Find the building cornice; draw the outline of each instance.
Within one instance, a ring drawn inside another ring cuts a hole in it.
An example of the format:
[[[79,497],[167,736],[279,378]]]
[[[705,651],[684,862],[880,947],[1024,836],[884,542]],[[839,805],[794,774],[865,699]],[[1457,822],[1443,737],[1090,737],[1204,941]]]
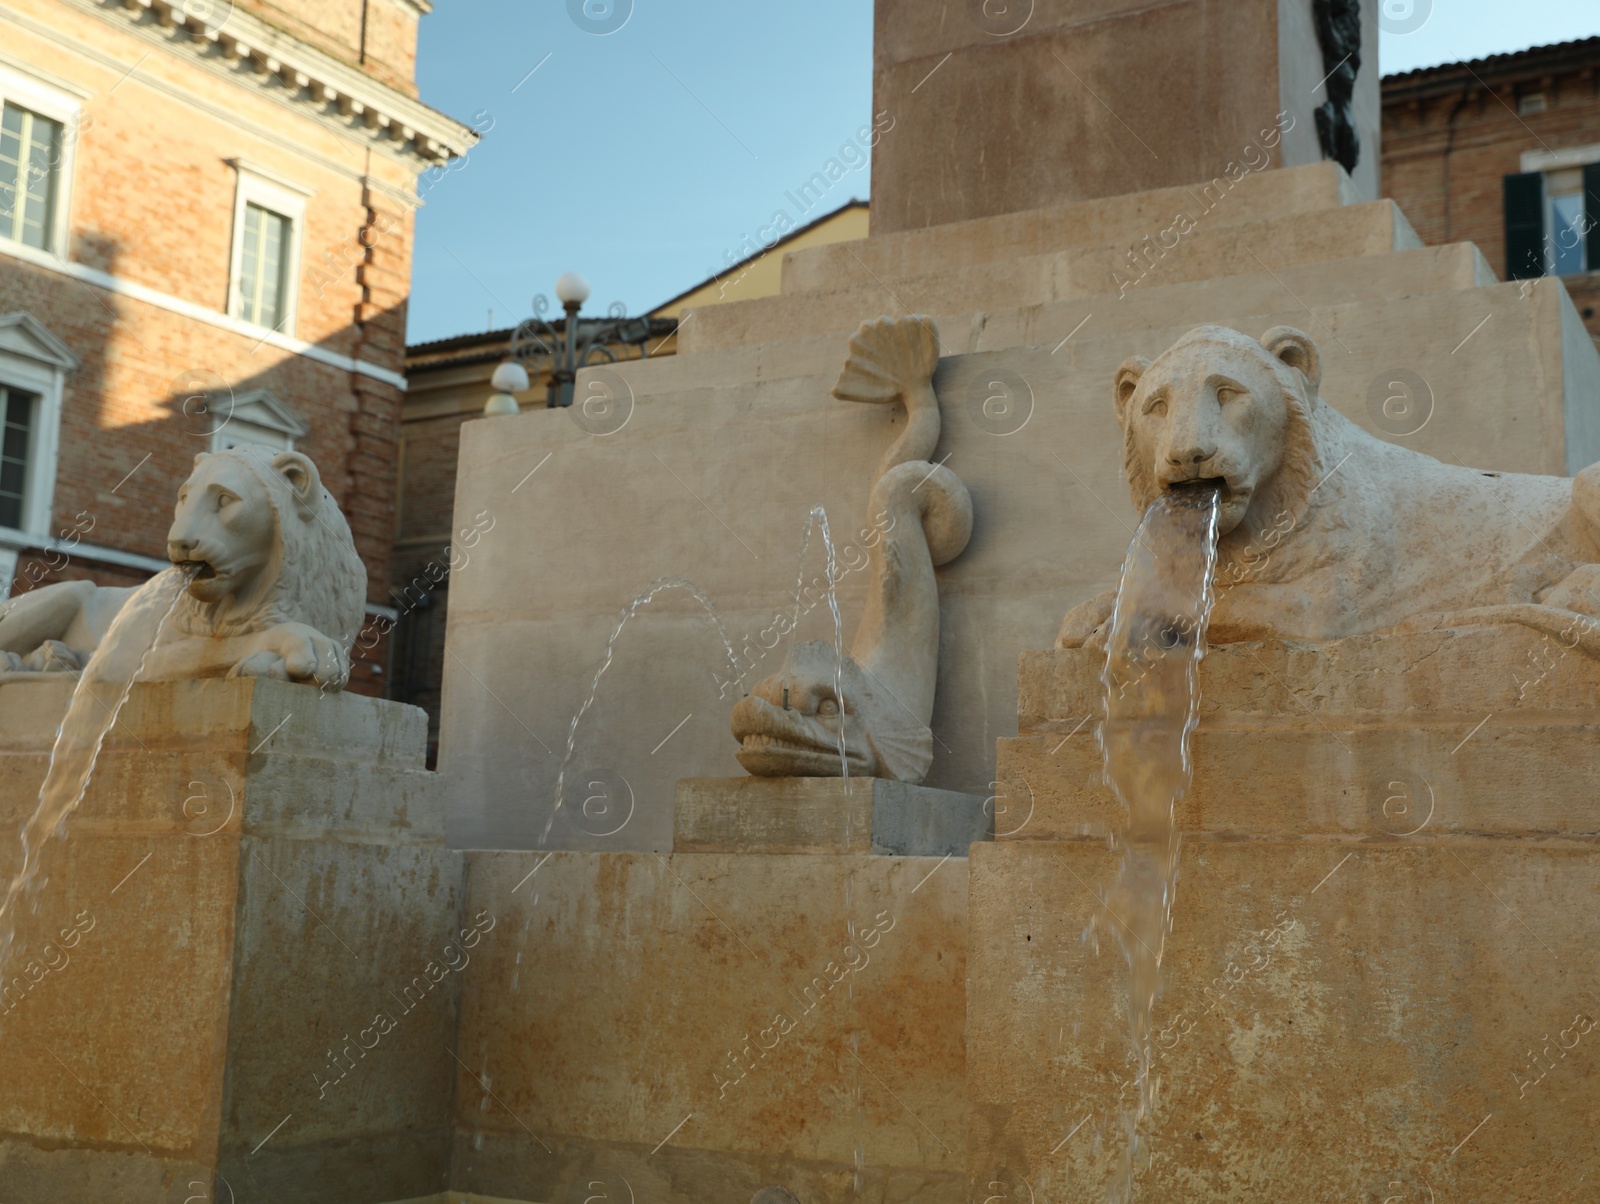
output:
[[[341,132],[361,134],[374,148],[425,167],[463,155],[478,139],[478,134],[467,126],[243,11],[219,12],[220,22],[186,12],[183,0],[63,0],[75,8],[97,16],[171,52],[254,89]]]
[[[1523,81],[1591,74],[1600,66],[1600,38],[1587,38],[1469,61],[1441,65],[1383,77],[1379,84],[1384,107],[1475,91],[1492,90],[1495,86]]]

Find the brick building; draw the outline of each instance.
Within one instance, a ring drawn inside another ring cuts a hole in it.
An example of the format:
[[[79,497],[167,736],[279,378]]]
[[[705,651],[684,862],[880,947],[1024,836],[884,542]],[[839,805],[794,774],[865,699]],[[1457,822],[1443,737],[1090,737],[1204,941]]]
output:
[[[1475,242],[1503,279],[1561,274],[1592,335],[1600,339],[1600,37],[1389,76],[1382,81],[1382,191],[1400,205],[1426,243]]]
[[[476,142],[476,132],[419,102],[414,82],[417,25],[428,0],[9,0],[0,11],[0,415],[0,584],[21,591],[52,580],[87,577],[107,584],[134,584],[165,564],[165,535],[175,495],[197,452],[245,443],[305,452],[345,512],[368,570],[370,611],[393,616],[388,603],[413,211],[436,170]],[[360,664],[353,687],[382,694],[385,687],[381,650]]]

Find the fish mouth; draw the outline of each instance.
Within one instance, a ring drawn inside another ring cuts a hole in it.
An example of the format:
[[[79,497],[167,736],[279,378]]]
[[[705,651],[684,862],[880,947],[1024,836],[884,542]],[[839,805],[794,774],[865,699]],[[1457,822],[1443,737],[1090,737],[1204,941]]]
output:
[[[735,706],[732,718],[732,733],[741,744],[736,758],[748,772],[758,776],[802,776],[841,777],[841,760],[837,733],[829,731],[814,717],[793,711],[785,711],[757,696],[748,696]],[[870,759],[849,746],[847,735],[844,762],[852,774],[867,775],[873,766]]]

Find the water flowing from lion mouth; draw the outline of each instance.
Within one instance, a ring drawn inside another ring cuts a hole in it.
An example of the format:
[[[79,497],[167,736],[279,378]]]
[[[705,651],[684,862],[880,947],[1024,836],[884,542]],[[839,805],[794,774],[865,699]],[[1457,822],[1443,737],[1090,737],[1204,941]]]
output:
[[[188,581],[210,580],[216,578],[217,574],[216,569],[209,562],[201,560],[185,560],[173,562],[176,569],[185,574]]]
[[[1119,947],[1128,966],[1128,1027],[1138,1096],[1122,1117],[1128,1140],[1122,1164],[1108,1196],[1114,1202],[1131,1200],[1139,1163],[1146,1160],[1140,1126],[1156,1104],[1158,1083],[1152,1072],[1152,1015],[1161,991],[1161,967],[1176,892],[1180,845],[1174,814],[1175,803],[1187,790],[1192,775],[1187,744],[1198,714],[1197,671],[1213,600],[1212,581],[1225,483],[1210,477],[1171,487],[1150,505],[1128,550],[1111,623],[1104,674],[1105,716],[1099,734],[1107,782],[1128,812],[1128,825],[1121,842],[1122,860],[1117,879],[1104,896],[1105,908],[1085,935],[1091,939],[1103,928]]]

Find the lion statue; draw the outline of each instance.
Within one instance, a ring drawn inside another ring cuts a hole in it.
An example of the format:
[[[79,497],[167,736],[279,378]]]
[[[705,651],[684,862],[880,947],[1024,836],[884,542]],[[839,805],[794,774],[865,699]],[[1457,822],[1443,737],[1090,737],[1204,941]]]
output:
[[[1116,372],[1113,402],[1124,433],[1124,467],[1134,505],[1142,512],[1164,491],[1210,485],[1218,490],[1218,542],[1209,643],[1286,639],[1319,642],[1384,631],[1517,623],[1554,635],[1594,656],[1600,648],[1600,464],[1567,478],[1485,471],[1449,464],[1367,434],[1319,398],[1320,353],[1310,336],[1289,327],[1274,327],[1258,341],[1231,329],[1204,325],[1186,334],[1154,362],[1135,356]],[[1067,613],[1056,646],[1104,646],[1115,597],[1109,590]]]
[[[146,662],[145,679],[260,676],[342,688],[349,678],[351,646],[365,619],[366,574],[345,519],[312,461],[303,454],[244,447],[196,456],[194,470],[178,492],[174,520],[166,538],[169,560],[192,576]],[[100,588],[85,580],[45,585],[11,601],[0,615],[0,668],[15,672],[74,671],[86,665],[133,589]]]

